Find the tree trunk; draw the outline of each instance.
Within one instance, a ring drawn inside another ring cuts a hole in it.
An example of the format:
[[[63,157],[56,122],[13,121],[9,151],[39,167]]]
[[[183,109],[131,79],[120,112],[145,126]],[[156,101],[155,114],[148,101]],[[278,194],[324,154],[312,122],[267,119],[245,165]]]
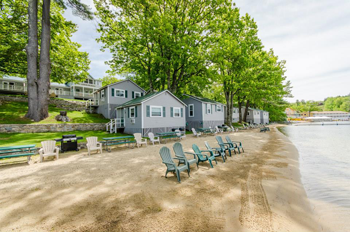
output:
[[[50,32],[50,0],[43,0],[42,15],[42,30],[41,39],[40,62],[40,73],[39,71],[40,76],[38,82],[39,83],[38,88],[38,102],[39,104],[38,107],[40,121],[48,117],[48,101],[49,97],[50,79],[50,74],[51,70],[50,65],[50,41],[51,37]]]
[[[38,48],[38,31],[37,27],[38,21],[37,17],[38,9],[38,4],[37,0],[29,0],[28,5],[28,45],[26,46],[27,58],[27,83],[28,105],[28,111],[25,117],[32,119],[35,121],[39,121],[38,106],[37,95],[38,97],[37,86],[37,70]]]
[[[239,123],[242,123],[242,102],[238,100],[238,104],[239,114]]]
[[[247,122],[247,118],[249,105],[249,100],[247,100],[245,108],[245,111],[243,121],[246,122]]]

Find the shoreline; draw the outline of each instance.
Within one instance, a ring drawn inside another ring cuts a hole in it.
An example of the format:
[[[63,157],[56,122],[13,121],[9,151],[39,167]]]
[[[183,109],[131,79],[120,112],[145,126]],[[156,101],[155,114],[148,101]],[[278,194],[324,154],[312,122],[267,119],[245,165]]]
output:
[[[320,231],[319,226],[315,219],[301,181],[298,159],[298,151],[285,135],[278,131],[273,125],[271,132],[261,133],[256,130],[242,131],[230,134],[231,140],[242,141],[246,153],[229,157],[224,164],[220,158],[212,169],[208,163],[201,163],[198,169],[191,165],[191,177],[181,173],[182,184],[178,184],[175,177],[171,173],[164,179],[165,167],[159,156],[159,149],[165,144],[132,149],[116,148],[110,153],[94,154],[88,157],[85,150],[78,153],[64,153],[59,160],[29,165],[11,165],[0,168],[1,182],[0,189],[2,193],[0,200],[3,209],[0,213],[0,227],[5,230],[25,231],[29,230],[42,231],[52,230],[67,231],[118,231],[122,230],[135,231]],[[192,151],[191,146],[194,142],[204,151],[204,141],[208,141],[213,147],[217,146],[214,136],[196,138],[189,135],[182,142],[185,151]],[[172,149],[173,141],[164,145]]]

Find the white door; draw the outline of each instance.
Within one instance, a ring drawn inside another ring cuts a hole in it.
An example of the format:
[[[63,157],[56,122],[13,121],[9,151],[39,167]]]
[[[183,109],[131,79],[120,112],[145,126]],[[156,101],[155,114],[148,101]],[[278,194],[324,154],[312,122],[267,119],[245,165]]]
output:
[[[9,88],[9,83],[7,82],[3,82],[2,86],[3,84],[2,88],[3,87],[4,90],[8,90]]]

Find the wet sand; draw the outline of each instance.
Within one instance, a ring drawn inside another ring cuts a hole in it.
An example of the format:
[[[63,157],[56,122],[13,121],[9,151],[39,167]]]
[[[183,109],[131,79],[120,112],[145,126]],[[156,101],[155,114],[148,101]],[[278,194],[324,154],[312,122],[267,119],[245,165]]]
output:
[[[300,175],[298,167],[298,152],[288,139],[273,127],[271,132],[261,133],[256,130],[242,131],[230,134],[232,140],[242,141],[245,149],[245,153],[232,156],[224,163],[218,158],[214,168],[210,168],[209,163],[201,163],[198,169],[192,164],[190,178],[185,172],[181,173],[181,185],[173,174],[169,173],[167,178],[163,177],[166,169],[158,153],[163,144],[133,149],[125,148],[116,148],[110,153],[94,154],[88,157],[86,152],[62,154],[60,159],[55,161],[49,160],[43,162],[30,164],[0,166],[0,231],[157,231],[319,231],[320,229],[314,217],[304,189],[300,181]],[[217,143],[214,136],[198,138],[189,135],[182,142],[185,151],[192,151],[191,146],[194,142],[204,151],[204,141],[208,141],[215,148]],[[171,148],[175,141],[171,141],[164,145]]]

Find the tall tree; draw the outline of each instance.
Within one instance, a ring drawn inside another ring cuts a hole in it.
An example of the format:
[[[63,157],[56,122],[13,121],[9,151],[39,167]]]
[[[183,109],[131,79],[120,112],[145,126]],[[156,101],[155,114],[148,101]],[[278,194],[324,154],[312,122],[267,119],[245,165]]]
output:
[[[120,73],[131,72],[135,74],[134,78],[145,88],[161,90],[168,89],[175,93],[183,92],[192,85],[191,89],[203,89],[210,81],[206,76],[208,71],[207,50],[215,38],[221,15],[231,6],[227,0],[210,0],[206,1],[196,0],[173,1],[143,0],[126,1],[122,0],[95,0],[97,15],[100,19],[99,30],[102,36],[98,39],[104,44],[104,49],[109,49],[114,56],[109,63],[112,70]]]

